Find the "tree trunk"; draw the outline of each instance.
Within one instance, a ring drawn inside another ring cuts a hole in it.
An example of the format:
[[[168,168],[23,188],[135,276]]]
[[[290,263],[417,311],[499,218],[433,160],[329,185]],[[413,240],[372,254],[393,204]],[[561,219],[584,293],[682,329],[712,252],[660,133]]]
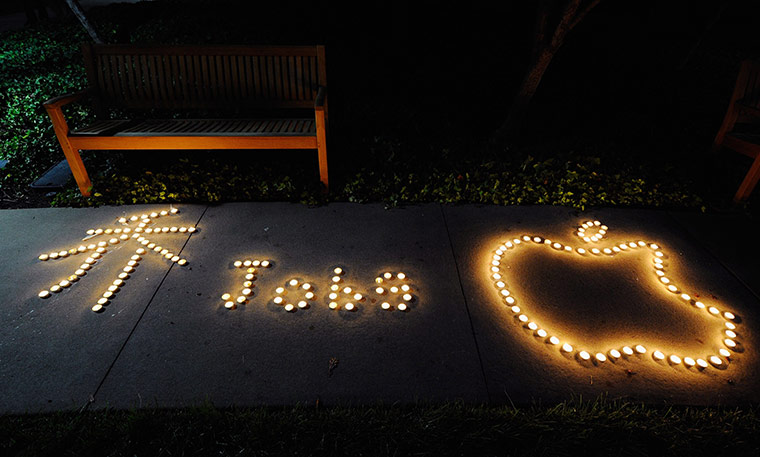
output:
[[[66,0],[66,2],[73,13],[75,15],[87,32],[88,34],[95,43],[102,43],[102,41],[94,28],[87,19],[82,9],[77,0]]]
[[[538,55],[534,58],[530,68],[523,79],[520,87],[515,97],[505,120],[496,132],[496,138],[507,138],[512,137],[521,130],[525,121],[527,110],[544,74],[555,54],[556,50],[549,48],[545,48],[539,51]]]
[[[561,46],[567,33],[575,27],[601,0],[590,0],[581,8],[582,0],[567,0],[559,15],[559,20],[552,30],[547,28],[549,18],[554,16],[549,10],[557,5],[556,1],[542,1],[538,4],[536,28],[534,34],[533,58],[516,95],[505,120],[492,136],[492,141],[501,141],[516,136],[524,125],[528,107],[540,83],[543,76],[554,56]],[[547,34],[547,30],[551,30],[551,34]]]

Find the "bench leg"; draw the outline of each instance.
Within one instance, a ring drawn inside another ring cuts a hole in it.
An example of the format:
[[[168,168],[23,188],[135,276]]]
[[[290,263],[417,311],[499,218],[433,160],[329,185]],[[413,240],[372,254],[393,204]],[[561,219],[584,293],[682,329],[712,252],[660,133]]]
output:
[[[318,111],[316,114],[316,131],[319,166],[320,176],[320,181],[325,185],[325,190],[329,190],[328,165],[327,161],[326,138],[326,129],[324,111]]]
[[[64,154],[80,191],[83,196],[87,197],[91,196],[91,191],[92,185],[82,160],[78,150],[74,150],[67,142],[66,146],[62,146],[64,150]]]
[[[742,182],[737,192],[734,197],[734,201],[738,203],[747,200],[760,179],[760,153],[755,158],[748,172]]]
[[[83,196],[88,197],[91,195],[91,188],[92,186],[79,152],[72,147],[68,139],[68,127],[60,107],[45,106],[50,117],[54,127],[54,131],[80,191]]]

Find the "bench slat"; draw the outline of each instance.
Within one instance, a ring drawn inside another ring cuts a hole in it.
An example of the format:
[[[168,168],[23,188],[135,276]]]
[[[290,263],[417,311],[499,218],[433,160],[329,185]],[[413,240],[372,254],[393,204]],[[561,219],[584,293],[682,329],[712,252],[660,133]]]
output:
[[[88,126],[71,132],[70,136],[93,136],[104,135],[104,132],[111,132],[107,136],[210,136],[214,135],[225,136],[270,136],[274,134],[278,136],[314,136],[316,132],[315,123],[313,119],[268,119],[264,120],[248,119],[152,119],[141,121],[118,120],[98,121]]]

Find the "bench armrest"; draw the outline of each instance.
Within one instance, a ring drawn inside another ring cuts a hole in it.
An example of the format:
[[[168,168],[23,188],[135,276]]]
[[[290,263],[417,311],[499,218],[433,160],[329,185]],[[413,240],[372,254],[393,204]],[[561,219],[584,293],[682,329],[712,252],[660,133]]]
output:
[[[317,94],[315,100],[315,110],[324,111],[325,107],[326,93],[326,87],[319,85]]]
[[[80,99],[91,91],[88,89],[84,89],[84,90],[55,97],[43,102],[43,106],[47,109],[52,108],[58,108],[64,105],[71,103]]]

